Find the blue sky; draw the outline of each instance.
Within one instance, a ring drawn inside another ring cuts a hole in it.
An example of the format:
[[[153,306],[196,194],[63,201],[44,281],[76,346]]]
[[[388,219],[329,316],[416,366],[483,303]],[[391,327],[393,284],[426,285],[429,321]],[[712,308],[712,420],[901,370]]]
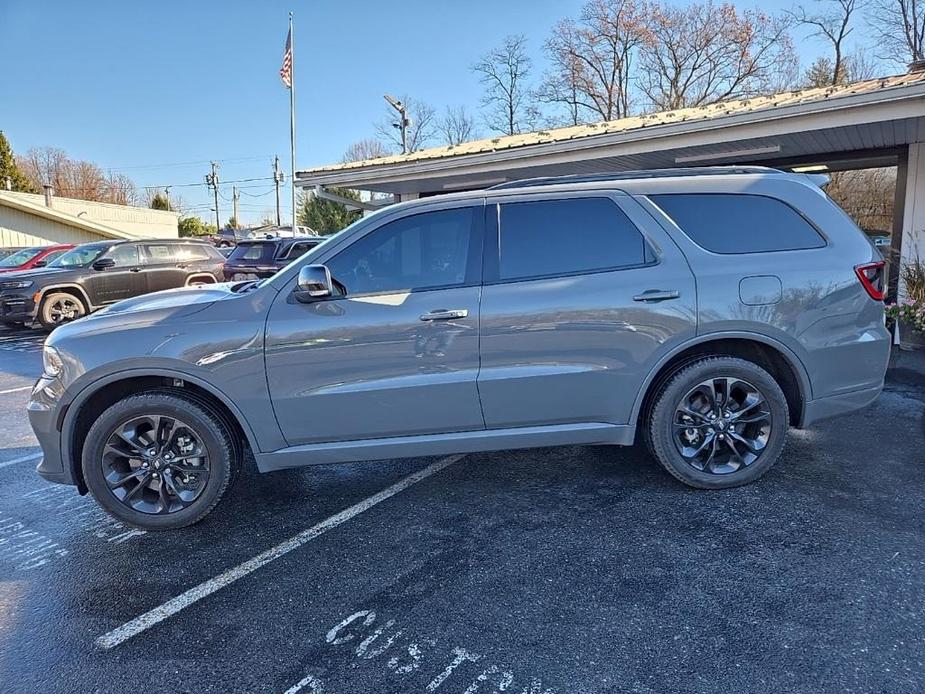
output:
[[[290,8],[295,12],[298,167],[303,168],[339,160],[351,142],[374,135],[374,122],[384,117],[383,93],[409,94],[438,108],[461,103],[475,111],[482,91],[470,64],[512,32],[527,34],[535,55],[537,76],[542,70],[541,44],[558,18],[577,15],[583,0],[405,0],[401,3],[322,0],[256,1],[164,0],[154,3],[104,1],[88,2],[0,0],[0,42],[5,56],[0,75],[0,123],[15,151],[51,145],[131,177],[140,186],[171,186],[195,212],[208,219],[208,191],[200,183],[212,159],[221,160],[221,180],[269,177],[272,156],[278,153],[288,173],[288,93],[278,77]],[[242,182],[242,220],[256,221],[273,206],[272,184],[267,181]],[[814,41],[799,41],[800,54],[806,64],[824,49]],[[767,12],[790,7],[792,3],[776,0],[759,3]],[[230,215],[230,202],[221,201],[223,222]],[[223,197],[231,199],[230,186],[222,186]]]

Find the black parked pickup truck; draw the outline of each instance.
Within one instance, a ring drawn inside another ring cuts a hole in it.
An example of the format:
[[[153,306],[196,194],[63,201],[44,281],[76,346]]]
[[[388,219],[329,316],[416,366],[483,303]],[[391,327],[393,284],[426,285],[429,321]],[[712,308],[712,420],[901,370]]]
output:
[[[160,239],[140,241],[113,241],[83,244],[63,254],[43,268],[3,274],[0,280],[0,322],[7,325],[30,324],[36,321],[48,329],[83,316],[102,307],[120,300],[151,292],[191,285],[223,281],[222,269],[225,258],[208,243],[186,240]]]

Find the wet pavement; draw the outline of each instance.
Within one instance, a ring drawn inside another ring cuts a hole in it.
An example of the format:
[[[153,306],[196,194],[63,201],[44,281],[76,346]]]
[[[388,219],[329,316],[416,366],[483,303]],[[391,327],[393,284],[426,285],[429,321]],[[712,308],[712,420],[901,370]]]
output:
[[[667,475],[639,448],[575,447],[322,467],[264,475],[245,471],[220,507],[196,527],[148,535],[122,526],[70,488],[44,482],[34,474],[36,448],[24,414],[30,383],[41,367],[39,336],[0,334],[0,691],[309,692],[565,693],[570,692],[919,692],[925,689],[925,519],[925,370],[920,356],[900,355],[883,396],[865,411],[791,435],[780,463],[761,482],[719,493],[686,489]],[[119,631],[144,616],[142,630]]]

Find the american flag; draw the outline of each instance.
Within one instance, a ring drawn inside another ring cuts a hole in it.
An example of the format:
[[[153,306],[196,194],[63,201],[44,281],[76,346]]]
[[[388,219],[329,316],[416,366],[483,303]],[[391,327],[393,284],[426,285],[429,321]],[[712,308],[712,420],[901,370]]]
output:
[[[292,85],[292,59],[291,26],[287,35],[287,37],[282,66],[279,72],[282,81],[286,87],[291,89]]]

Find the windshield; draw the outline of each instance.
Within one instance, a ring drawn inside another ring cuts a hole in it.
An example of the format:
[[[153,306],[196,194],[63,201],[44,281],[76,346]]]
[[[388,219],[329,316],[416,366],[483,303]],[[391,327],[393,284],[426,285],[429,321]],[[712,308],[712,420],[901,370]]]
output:
[[[41,252],[42,248],[28,248],[16,252],[0,260],[0,267],[17,267],[27,262],[32,259]]]
[[[49,263],[49,267],[78,267],[87,265],[91,263],[103,253],[107,249],[108,245],[84,245],[73,249],[65,253]]]

